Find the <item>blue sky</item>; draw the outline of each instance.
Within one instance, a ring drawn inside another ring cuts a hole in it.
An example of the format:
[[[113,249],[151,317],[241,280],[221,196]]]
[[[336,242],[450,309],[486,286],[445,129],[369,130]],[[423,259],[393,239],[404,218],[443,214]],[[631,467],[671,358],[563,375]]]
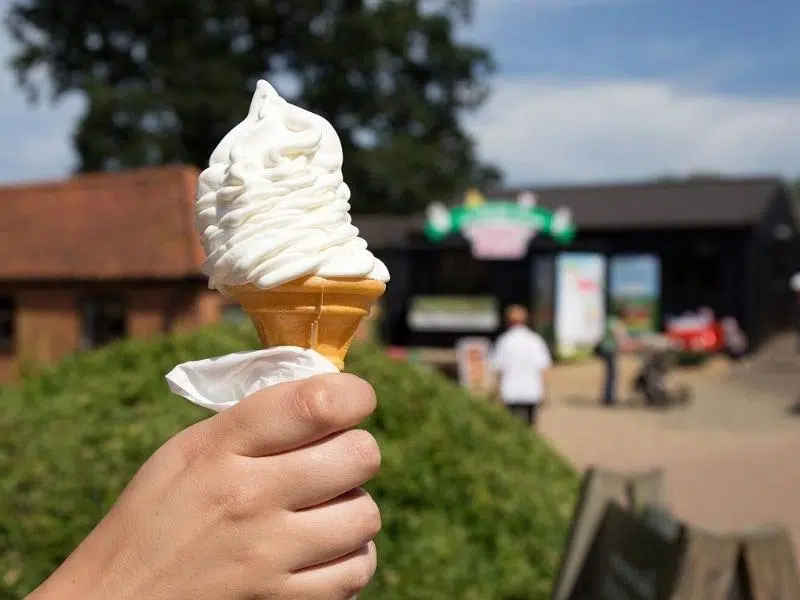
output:
[[[534,76],[567,79],[587,78],[667,80],[685,87],[731,94],[763,96],[800,92],[800,78],[797,73],[800,49],[797,27],[800,22],[800,4],[794,0],[649,0],[488,0],[481,3],[473,34],[484,44],[492,46],[506,76]]]
[[[774,173],[788,178],[800,175],[800,1],[784,0],[477,0],[475,22],[459,35],[490,48],[499,66],[488,103],[464,122],[477,141],[480,155],[504,169],[509,183],[549,184],[628,180],[709,170],[734,175]],[[69,97],[55,106],[29,107],[6,67],[0,70],[0,129],[6,142],[0,150],[0,183],[58,177],[67,174],[74,162],[69,133],[83,106],[80,96]],[[8,38],[0,38],[0,60],[6,61],[11,50]],[[5,14],[10,0],[0,0],[0,14]]]
[[[796,32],[800,17],[800,3],[795,0],[489,0],[479,3],[476,20],[468,35],[492,48],[500,66],[488,104],[468,121],[484,157],[499,162],[513,183],[563,183],[634,179],[708,171],[737,175],[773,173],[792,178],[800,175],[800,41]]]

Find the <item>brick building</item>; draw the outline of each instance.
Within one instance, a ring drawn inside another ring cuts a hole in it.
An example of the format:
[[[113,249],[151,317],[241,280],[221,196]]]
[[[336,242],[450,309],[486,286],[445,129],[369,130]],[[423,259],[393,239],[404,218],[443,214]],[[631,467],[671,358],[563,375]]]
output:
[[[125,336],[139,337],[192,327],[219,319],[221,308],[220,295],[207,289],[207,281],[200,270],[204,255],[193,227],[195,189],[198,172],[192,167],[176,166],[111,173],[81,175],[60,182],[0,187],[0,321],[0,380],[12,379],[22,363],[48,364],[76,351],[88,349]]]

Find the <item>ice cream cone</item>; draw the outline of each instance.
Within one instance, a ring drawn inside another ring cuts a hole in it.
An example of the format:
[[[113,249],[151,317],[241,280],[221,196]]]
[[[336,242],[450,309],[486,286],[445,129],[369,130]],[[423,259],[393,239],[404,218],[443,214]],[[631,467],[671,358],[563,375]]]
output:
[[[369,313],[374,303],[385,292],[385,283],[372,279],[329,279],[311,275],[268,289],[262,289],[252,285],[232,286],[226,290],[237,300],[253,322],[263,347],[292,346],[315,350],[327,358],[339,369],[343,368],[345,357],[360,323]]]

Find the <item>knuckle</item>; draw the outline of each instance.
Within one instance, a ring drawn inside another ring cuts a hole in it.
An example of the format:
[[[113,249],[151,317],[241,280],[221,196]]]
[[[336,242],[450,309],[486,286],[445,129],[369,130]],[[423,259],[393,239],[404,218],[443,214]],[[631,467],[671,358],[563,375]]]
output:
[[[362,406],[366,416],[372,413],[377,406],[377,398],[376,393],[373,387],[370,383],[363,379],[351,374],[345,374],[346,380],[348,384],[349,390],[348,396],[357,401]]]
[[[164,447],[169,449],[180,463],[184,469],[190,469],[207,461],[210,457],[211,453],[207,437],[202,430],[203,421],[190,427],[184,430],[172,438]]]
[[[250,519],[255,516],[261,503],[261,489],[257,482],[251,478],[244,475],[239,476],[228,474],[213,496],[212,500],[214,505],[225,518],[232,521],[242,521]]]
[[[299,384],[293,399],[295,409],[301,419],[315,426],[326,427],[333,425],[337,413],[335,409],[333,396],[330,392],[330,382],[324,378],[314,377],[303,381]]]
[[[364,430],[354,430],[350,432],[351,440],[350,454],[358,464],[366,472],[372,475],[376,474],[379,470],[382,458],[379,446],[375,438],[368,432]]]

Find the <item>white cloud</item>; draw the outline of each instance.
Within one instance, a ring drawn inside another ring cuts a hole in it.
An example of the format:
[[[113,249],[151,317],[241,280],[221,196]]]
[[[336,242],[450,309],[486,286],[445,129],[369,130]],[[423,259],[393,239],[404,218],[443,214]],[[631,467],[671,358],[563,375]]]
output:
[[[480,111],[468,119],[468,127],[477,139],[481,156],[500,166],[511,183],[534,182],[570,182],[641,178],[670,174],[680,175],[698,171],[715,171],[733,174],[773,173],[794,177],[800,174],[800,98],[762,99],[683,91],[667,83],[642,81],[601,81],[567,82],[501,78],[495,82],[492,97]]]
[[[595,7],[617,6],[622,5],[641,4],[652,0],[476,0],[477,13],[481,16],[497,11],[506,12],[510,10],[553,10]]]

